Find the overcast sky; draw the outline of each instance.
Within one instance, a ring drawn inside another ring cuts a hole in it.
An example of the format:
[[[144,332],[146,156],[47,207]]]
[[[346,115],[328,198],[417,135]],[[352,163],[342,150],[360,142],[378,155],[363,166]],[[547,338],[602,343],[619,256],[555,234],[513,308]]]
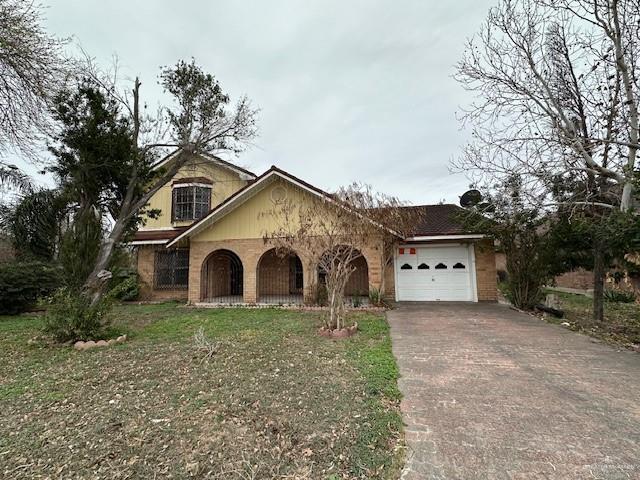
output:
[[[466,137],[455,117],[458,108],[469,102],[468,96],[451,77],[467,38],[477,31],[493,1],[485,0],[362,0],[358,1],[300,0],[182,0],[48,0],[47,29],[58,36],[71,36],[102,65],[108,65],[116,53],[125,77],[141,76],[143,97],[153,106],[161,100],[157,83],[158,67],[193,57],[205,70],[215,75],[223,87],[234,99],[245,93],[260,110],[260,135],[255,146],[235,161],[259,174],[274,164],[322,188],[330,190],[354,180],[370,183],[377,189],[415,203],[456,202],[469,184],[463,175],[450,175],[448,162],[459,154]]]

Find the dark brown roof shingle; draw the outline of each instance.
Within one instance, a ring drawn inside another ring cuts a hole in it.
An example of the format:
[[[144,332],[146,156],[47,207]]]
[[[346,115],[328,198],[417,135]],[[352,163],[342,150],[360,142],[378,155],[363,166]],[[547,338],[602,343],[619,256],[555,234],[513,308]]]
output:
[[[468,233],[464,228],[457,216],[464,210],[453,204],[439,204],[437,205],[426,205],[403,207],[409,209],[414,209],[421,220],[417,222],[413,236],[420,236],[458,235]]]
[[[172,240],[187,229],[187,227],[178,227],[180,228],[171,229],[142,231],[138,231],[134,234],[133,241],[143,241],[166,240]]]

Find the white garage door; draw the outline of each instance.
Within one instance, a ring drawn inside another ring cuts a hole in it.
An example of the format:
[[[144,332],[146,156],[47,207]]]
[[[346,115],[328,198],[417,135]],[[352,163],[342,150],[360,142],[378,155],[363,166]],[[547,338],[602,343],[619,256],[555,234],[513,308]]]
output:
[[[422,246],[411,245],[400,247],[397,252],[395,269],[396,275],[396,295],[398,301],[475,301],[472,262],[472,255],[469,247],[457,245],[453,246]]]

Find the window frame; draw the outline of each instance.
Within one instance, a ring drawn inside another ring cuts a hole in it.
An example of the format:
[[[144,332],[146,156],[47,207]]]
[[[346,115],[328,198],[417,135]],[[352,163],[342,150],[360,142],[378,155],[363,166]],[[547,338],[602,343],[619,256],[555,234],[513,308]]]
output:
[[[188,290],[189,268],[189,249],[184,248],[168,249],[157,249],[154,253],[154,264],[153,281],[154,289],[161,290]],[[161,266],[160,256],[169,256],[165,261],[169,265],[165,266]],[[178,271],[183,271],[182,274],[185,278],[184,283],[180,283],[177,274]],[[163,274],[169,276],[169,281],[165,281],[161,278]],[[176,257],[171,260],[170,256]],[[180,261],[181,265],[176,266]]]
[[[172,197],[171,222],[191,221],[198,220],[206,215],[211,209],[212,187],[210,184],[198,183],[180,183],[172,185]],[[192,191],[186,196],[191,198],[178,204],[178,196],[184,189],[189,189]],[[182,206],[191,207],[185,216],[177,214],[181,210],[178,205]],[[202,199],[198,200],[198,193],[204,192],[204,202]]]

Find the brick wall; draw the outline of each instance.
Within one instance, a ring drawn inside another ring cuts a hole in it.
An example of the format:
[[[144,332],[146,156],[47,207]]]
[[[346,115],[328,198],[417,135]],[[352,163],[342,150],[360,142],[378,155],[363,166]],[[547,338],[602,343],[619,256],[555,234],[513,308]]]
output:
[[[258,264],[263,254],[274,247],[265,243],[263,239],[233,239],[216,241],[192,242],[190,248],[189,287],[188,299],[190,303],[200,302],[203,297],[203,289],[201,285],[202,269],[203,263],[212,252],[221,249],[226,249],[235,253],[240,259],[243,265],[244,274],[243,291],[244,303],[256,303],[258,299],[258,280],[257,276]],[[369,285],[379,288],[381,280],[381,258],[379,245],[375,244],[360,248],[367,262]],[[314,297],[315,293],[313,289],[317,282],[317,264],[314,259],[308,258],[301,252],[297,252],[303,266],[304,288],[304,295],[308,301]],[[285,283],[281,284],[283,289],[288,289],[288,262],[282,270]],[[267,268],[274,267],[267,256]],[[364,288],[364,284],[357,286]]]
[[[476,279],[477,285],[478,301],[497,301],[497,276],[496,269],[495,248],[492,240],[482,240],[474,244],[474,249],[476,265]]]
[[[275,252],[271,252],[263,257],[260,262],[260,266],[258,274],[258,283],[257,285],[259,294],[268,295],[285,295],[289,294],[291,285],[290,278],[290,258],[279,257]]]
[[[565,273],[555,277],[555,283],[558,287],[580,289],[593,289],[593,273],[589,271],[580,268],[569,272]]]
[[[204,292],[208,291],[211,295],[226,295],[230,292],[214,290],[217,283],[218,287],[227,285],[214,281],[211,272],[207,281],[208,285],[202,285],[202,264],[212,252],[221,249],[230,250],[239,256],[243,266],[243,294],[245,303],[256,303],[258,299],[258,264],[263,254],[273,247],[260,239],[236,239],[231,240],[204,242],[192,242],[190,250],[189,279],[189,290],[158,290],[153,288],[154,251],[164,246],[142,246],[138,248],[138,270],[141,282],[141,299],[152,300],[177,299],[193,303],[202,301]],[[476,276],[479,301],[495,301],[497,297],[496,264],[493,243],[488,239],[474,244],[476,263]],[[268,288],[262,293],[289,293],[289,267],[288,260],[278,262],[276,257],[267,256],[260,265],[265,268],[260,272],[264,288]],[[360,248],[367,263],[369,287],[380,288],[382,277],[382,263],[381,247],[376,244]],[[300,251],[299,256],[303,265],[304,289],[305,298],[309,301],[316,295],[313,289],[317,282],[316,263],[313,259],[306,258]],[[385,299],[391,301],[395,300],[394,275],[393,263],[385,269]],[[351,290],[362,292],[367,290],[363,281],[359,281],[357,285],[353,284]],[[273,274],[281,275],[280,284]]]
[[[157,289],[153,288],[154,282],[154,273],[155,251],[159,249],[164,249],[164,246],[150,245],[146,245],[137,247],[137,266],[140,282],[140,300],[186,300],[188,296],[188,289]]]

